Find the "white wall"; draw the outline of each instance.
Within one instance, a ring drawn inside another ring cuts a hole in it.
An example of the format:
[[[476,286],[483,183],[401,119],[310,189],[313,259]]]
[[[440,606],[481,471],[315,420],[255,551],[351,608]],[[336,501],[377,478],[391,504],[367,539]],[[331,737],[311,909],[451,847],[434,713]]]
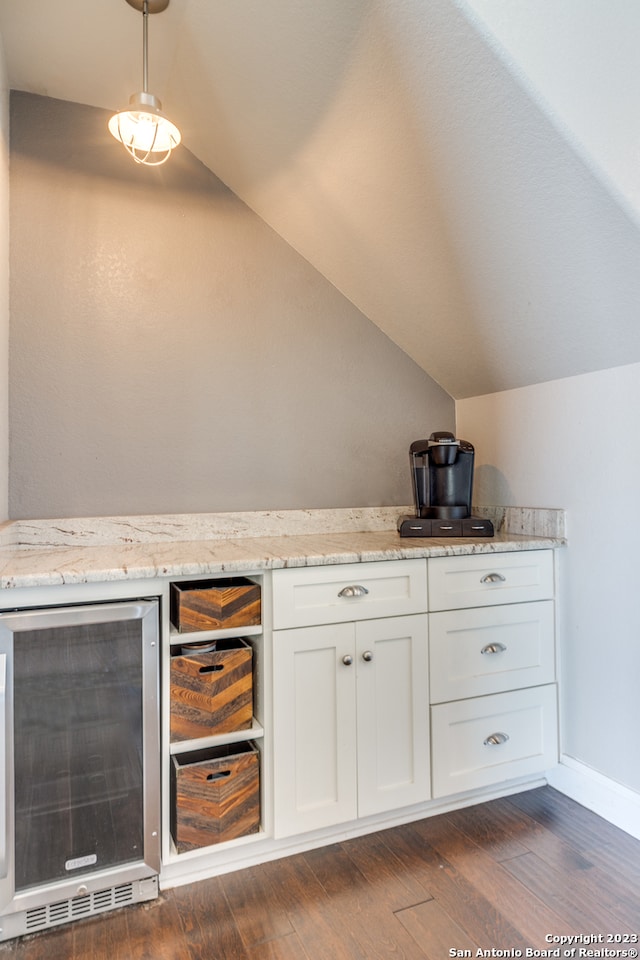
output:
[[[632,790],[640,792],[640,622],[638,603],[640,596],[640,431],[637,424],[640,407],[640,364],[626,366],[457,402],[457,434],[475,444],[477,464],[475,498],[477,503],[566,508],[569,546],[560,552],[562,617],[559,634],[561,669],[561,749],[564,754]]]
[[[0,37],[0,522],[8,517],[8,351],[9,329],[9,90],[5,65],[4,51]]]
[[[488,41],[558,128],[562,129],[576,150],[633,217],[640,218],[640,171],[638,163],[640,144],[640,120],[636,106],[640,100],[640,72],[637,68],[638,40],[640,33],[640,6],[636,0],[537,0],[521,0],[516,4],[484,0],[456,0],[477,22]]]

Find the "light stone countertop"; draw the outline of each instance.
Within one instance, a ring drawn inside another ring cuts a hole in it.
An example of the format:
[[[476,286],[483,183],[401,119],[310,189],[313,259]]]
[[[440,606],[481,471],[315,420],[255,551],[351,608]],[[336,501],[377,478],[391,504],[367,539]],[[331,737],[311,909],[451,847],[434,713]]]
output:
[[[396,559],[496,553],[561,547],[564,543],[564,511],[511,508],[478,508],[476,513],[493,518],[497,532],[494,538],[401,538],[394,527],[400,514],[411,512],[407,507],[342,510],[291,511],[234,514],[179,515],[164,517],[81,518],[77,520],[19,521],[5,525],[0,532],[0,585],[1,589],[158,578],[198,577],[227,573],[245,573],[280,568]],[[507,531],[515,526],[517,533]]]

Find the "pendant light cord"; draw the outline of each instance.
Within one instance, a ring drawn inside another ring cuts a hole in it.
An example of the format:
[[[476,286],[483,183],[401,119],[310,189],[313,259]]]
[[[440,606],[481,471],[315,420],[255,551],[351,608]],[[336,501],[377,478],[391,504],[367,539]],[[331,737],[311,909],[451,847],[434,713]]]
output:
[[[143,92],[148,93],[148,15],[148,0],[143,0],[143,7],[142,11],[143,15]]]

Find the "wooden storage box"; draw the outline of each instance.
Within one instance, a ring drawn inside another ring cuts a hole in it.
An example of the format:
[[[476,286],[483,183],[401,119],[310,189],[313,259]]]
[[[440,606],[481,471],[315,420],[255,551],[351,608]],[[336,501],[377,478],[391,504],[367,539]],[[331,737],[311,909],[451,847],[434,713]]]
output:
[[[200,645],[200,649],[206,648],[207,652],[198,652],[196,644],[192,645],[195,649],[172,656],[170,670],[170,737],[172,742],[180,741],[251,728],[253,712],[252,648],[243,638],[231,638]]]
[[[236,577],[224,579],[171,583],[171,620],[180,633],[259,625],[261,621],[261,586],[246,578]]]
[[[248,742],[172,756],[172,833],[178,853],[231,840],[257,832],[260,826],[260,794],[259,755],[254,743]]]

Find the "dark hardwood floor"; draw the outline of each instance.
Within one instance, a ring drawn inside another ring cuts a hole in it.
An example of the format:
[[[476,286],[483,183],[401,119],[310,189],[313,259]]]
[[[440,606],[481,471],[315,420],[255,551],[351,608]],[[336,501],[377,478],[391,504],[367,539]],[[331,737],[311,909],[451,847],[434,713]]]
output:
[[[547,786],[504,799],[497,800],[162,893],[160,900],[74,923],[0,946],[0,957],[15,960],[356,960],[444,960],[453,956],[477,957],[477,949],[511,951],[510,957],[550,956],[530,952],[559,948],[545,936],[602,936],[602,941],[562,947],[556,957],[572,960],[602,956],[624,960],[625,954],[586,954],[580,950],[638,950],[640,929],[640,843]],[[628,942],[606,942],[609,935]]]

